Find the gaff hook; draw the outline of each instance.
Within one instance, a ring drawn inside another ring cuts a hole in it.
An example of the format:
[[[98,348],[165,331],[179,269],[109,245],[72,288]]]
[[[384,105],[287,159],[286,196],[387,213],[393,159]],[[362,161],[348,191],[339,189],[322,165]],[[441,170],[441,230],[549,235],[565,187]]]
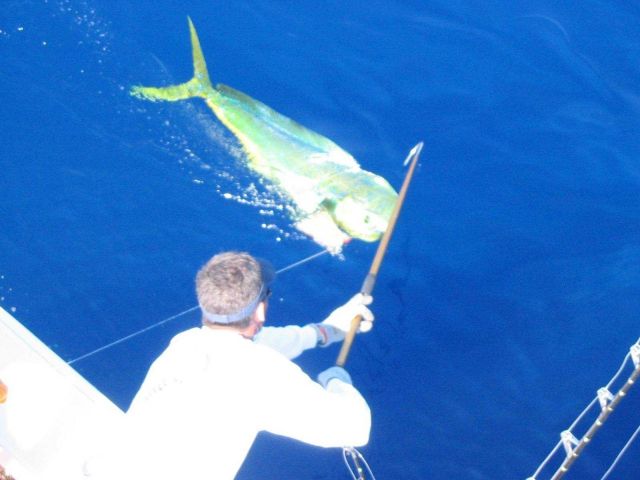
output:
[[[388,246],[391,236],[393,232],[418,160],[424,143],[422,141],[411,149],[403,165],[410,165],[404,180],[393,210],[390,217],[389,223],[379,244],[371,266],[369,272],[364,281],[360,292],[369,296],[373,290],[378,272]],[[358,314],[352,321],[349,332],[346,335],[337,359],[336,365],[342,367],[345,365],[349,352],[356,334],[359,329],[362,317]]]

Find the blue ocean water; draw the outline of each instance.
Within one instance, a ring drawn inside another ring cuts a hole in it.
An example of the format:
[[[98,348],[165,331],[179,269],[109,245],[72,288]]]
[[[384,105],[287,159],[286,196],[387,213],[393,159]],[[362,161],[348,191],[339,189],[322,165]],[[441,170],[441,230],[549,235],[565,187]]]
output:
[[[425,140],[423,155],[375,289],[376,329],[358,338],[346,366],[372,407],[374,420],[371,442],[363,451],[379,479],[523,479],[531,475],[571,422],[615,372],[639,332],[640,277],[640,8],[631,2],[489,2],[435,1],[268,2],[9,0],[0,11],[0,303],[65,359],[72,359],[194,306],[194,271],[214,253],[228,249],[248,250],[283,267],[321,250],[297,232],[263,187],[242,166],[237,143],[200,102],[149,104],[128,96],[130,85],[177,83],[192,75],[186,16],[196,23],[213,80],[232,85],[335,141],[398,188],[405,173],[401,162],[414,143]],[[280,275],[270,310],[272,324],[315,322],[359,289],[376,247],[356,240],[345,249],[343,260],[326,255]],[[190,313],[74,365],[122,408],[126,408],[151,362],[175,333],[196,324],[197,316]],[[238,478],[348,478],[339,454],[261,434]],[[640,422],[640,392],[631,392],[566,478],[599,478]],[[333,364],[337,350],[311,352],[299,361],[312,375]],[[611,478],[637,478],[639,445],[634,444]]]

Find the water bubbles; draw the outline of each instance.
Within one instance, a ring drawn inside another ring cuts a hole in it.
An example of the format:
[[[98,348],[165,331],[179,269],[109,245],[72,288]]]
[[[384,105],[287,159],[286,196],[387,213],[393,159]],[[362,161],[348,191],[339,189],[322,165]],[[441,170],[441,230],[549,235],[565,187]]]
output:
[[[5,302],[7,301],[7,295],[13,291],[13,287],[6,288],[2,285],[0,285],[0,290],[6,291],[0,296],[0,302],[4,303]],[[17,311],[15,306],[7,308],[12,312],[13,312]],[[5,279],[5,275],[3,274],[1,275],[0,276],[0,280],[4,281]]]
[[[70,0],[60,0],[56,2],[59,12],[64,16],[69,18],[76,25],[82,28],[81,34],[89,45],[96,46],[98,54],[103,55],[108,53],[110,49],[110,24],[100,17],[97,11],[83,3],[71,5]],[[83,40],[79,40],[78,45],[86,44]]]

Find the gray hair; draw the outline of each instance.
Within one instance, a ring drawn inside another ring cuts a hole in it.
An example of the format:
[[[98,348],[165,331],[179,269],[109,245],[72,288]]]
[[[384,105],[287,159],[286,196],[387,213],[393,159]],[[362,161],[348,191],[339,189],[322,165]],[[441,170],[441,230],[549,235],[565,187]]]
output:
[[[233,315],[244,310],[264,292],[274,277],[273,269],[268,262],[255,258],[248,253],[231,251],[222,253],[214,256],[200,269],[196,276],[196,290],[198,301],[203,312],[203,322],[220,323],[239,328],[243,328],[249,325],[254,312],[255,308],[237,320]],[[229,316],[230,320],[225,320],[224,316]]]

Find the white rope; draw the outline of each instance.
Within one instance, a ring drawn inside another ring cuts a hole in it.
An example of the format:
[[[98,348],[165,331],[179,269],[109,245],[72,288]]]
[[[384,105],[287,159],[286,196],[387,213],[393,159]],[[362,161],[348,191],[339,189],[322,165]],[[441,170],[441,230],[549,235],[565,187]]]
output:
[[[552,450],[538,468],[532,477],[529,477],[529,479],[535,480],[544,468],[563,445],[562,439],[560,439]],[[572,432],[582,420],[585,416],[594,406],[598,400],[597,395],[578,416],[567,430],[568,431]],[[608,391],[613,384],[619,377],[626,367],[630,357],[630,353],[627,353],[621,365],[616,373],[609,382],[606,387]]]
[[[640,432],[640,425],[638,427],[629,439],[623,448],[619,453],[607,471],[600,480],[605,480],[614,469],[619,461],[626,452],[626,451],[633,442],[637,436]]]
[[[607,385],[607,389],[610,389],[612,385],[618,378],[622,373],[628,362],[631,355],[630,351],[625,357],[622,364],[617,372]],[[640,341],[640,338],[638,341],[635,345],[638,345]]]
[[[533,475],[526,480],[536,480],[541,472],[564,444],[562,437],[540,465]],[[590,411],[597,401],[597,396],[591,402],[579,415],[574,421],[571,425],[566,431],[571,432],[573,431],[587,413]],[[624,369],[622,368],[626,363],[626,359],[619,371],[617,375]]]
[[[368,463],[362,454],[354,447],[343,447],[343,460],[353,480],[366,480],[368,479],[375,480],[375,477]],[[350,456],[355,466],[352,466],[349,462],[348,455]],[[364,465],[364,469],[360,465],[360,461]],[[364,475],[364,470],[367,472],[367,476]]]
[[[149,326],[137,331],[96,349],[90,352],[86,353],[67,362],[69,366],[81,360],[85,359],[119,344],[129,340],[139,335],[198,309],[199,309],[199,306],[194,306]],[[276,274],[280,274],[310,261],[324,254],[329,253],[329,249],[325,249],[301,260],[293,263],[276,271]]]
[[[545,468],[550,461],[555,455],[559,449],[562,445],[562,441],[559,441],[549,454],[547,456],[545,459],[540,465],[533,475],[533,476],[527,478],[529,479],[526,480],[536,480],[541,471]]]
[[[581,413],[575,420],[567,430],[563,431],[560,440],[539,466],[533,475],[526,480],[537,480],[540,473],[549,463],[563,445],[569,449],[561,467],[553,476],[552,479],[561,478],[568,469],[571,464],[590,440],[595,433],[624,396],[632,384],[631,379],[622,387],[613,400],[609,391],[612,386],[624,371],[631,358],[634,368],[634,372],[632,376],[637,374],[639,367],[633,353],[637,353],[640,346],[640,338],[632,347],[625,357],[619,369],[611,379],[606,386],[599,390],[599,393]],[[601,406],[601,411],[596,421],[587,432],[580,440],[578,445],[574,450],[570,439],[574,437],[572,432],[583,419],[588,412],[590,412],[598,402]],[[623,449],[614,463],[610,468],[611,471],[619,459],[625,453],[628,444]],[[629,444],[633,441],[640,430],[640,426],[628,443]],[[602,393],[606,391],[606,395]]]

